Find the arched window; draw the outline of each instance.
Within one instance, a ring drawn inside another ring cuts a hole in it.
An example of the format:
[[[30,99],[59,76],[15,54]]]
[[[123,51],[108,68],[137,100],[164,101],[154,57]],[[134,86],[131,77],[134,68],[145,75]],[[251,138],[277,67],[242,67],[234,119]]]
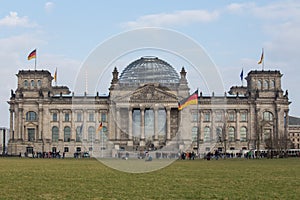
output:
[[[269,89],[269,84],[268,80],[264,80],[264,85],[263,85],[265,90]]]
[[[107,127],[105,126],[103,126],[102,130],[103,132],[107,132]]]
[[[34,111],[30,111],[26,113],[26,121],[37,121],[37,115]]]
[[[206,126],[204,129],[204,142],[209,142],[210,140],[210,134],[211,130],[210,132],[210,127]]]
[[[197,142],[197,141],[198,135],[197,137],[198,131],[198,129],[195,125],[192,129],[192,142]]]
[[[228,140],[231,142],[235,141],[235,128],[233,127],[229,127],[228,130]]]
[[[223,141],[222,127],[221,129],[221,127],[217,127],[216,130],[216,137],[217,141],[220,141],[218,142]]]
[[[34,80],[31,80],[31,87],[34,87],[35,85],[35,84]]]
[[[245,127],[241,127],[240,132],[240,141],[242,142],[246,142],[247,140],[247,128]]]
[[[262,81],[260,80],[258,80],[257,85],[257,89],[261,90],[262,88]]]
[[[274,89],[275,87],[275,81],[273,80],[271,80],[270,85],[270,89]]]
[[[28,86],[28,81],[26,80],[24,80],[24,87],[27,88]]]
[[[91,126],[88,128],[88,141],[91,142],[95,140],[95,128]]]
[[[72,129],[68,126],[67,125],[64,129],[64,142],[70,142],[71,130]]]
[[[263,119],[266,121],[272,121],[273,119],[273,114],[271,112],[267,111],[263,113]]]
[[[38,80],[37,82],[37,86],[40,87],[42,86],[41,80]]]
[[[77,126],[76,131],[76,142],[81,142],[82,140],[82,132],[83,126]]]
[[[59,136],[59,130],[57,126],[53,126],[52,129],[52,142],[58,142]]]

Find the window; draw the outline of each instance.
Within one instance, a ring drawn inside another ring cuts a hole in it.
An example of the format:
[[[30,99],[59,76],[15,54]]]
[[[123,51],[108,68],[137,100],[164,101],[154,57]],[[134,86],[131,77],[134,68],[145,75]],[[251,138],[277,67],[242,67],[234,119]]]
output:
[[[263,135],[263,139],[265,142],[271,139],[271,129],[265,129]]]
[[[52,147],[52,152],[55,153],[57,152],[57,148],[56,147]]]
[[[105,126],[103,126],[102,130],[103,132],[107,132],[107,127]]]
[[[81,152],[81,147],[76,147],[76,152]]]
[[[76,131],[76,142],[81,142],[82,140],[82,133],[83,125],[79,126],[77,126]]]
[[[267,111],[263,113],[263,119],[266,121],[272,121],[273,119],[273,114],[271,112]]]
[[[28,86],[28,81],[26,79],[24,82],[24,87],[27,88]]]
[[[28,133],[28,141],[34,141],[35,139],[35,129],[33,128],[29,128],[27,129]]]
[[[247,121],[247,112],[241,112],[240,117],[240,121],[245,122]]]
[[[26,121],[37,121],[37,115],[34,111],[30,111],[26,113]]]
[[[235,128],[233,127],[229,127],[228,130],[228,140],[231,142],[235,141]]]
[[[209,122],[210,120],[210,112],[205,112],[204,115],[204,120],[205,122]]]
[[[54,121],[54,122],[58,121],[57,114],[58,113],[53,113],[52,116],[52,121]]]
[[[107,117],[106,113],[101,113],[101,120],[102,122],[106,122],[107,121]]]
[[[41,80],[38,80],[37,82],[37,86],[40,87],[42,86]]]
[[[52,142],[58,142],[59,136],[59,130],[57,126],[53,126],[55,127],[52,127]]]
[[[64,152],[69,152],[69,147],[64,147]]]
[[[242,142],[246,142],[247,140],[247,128],[245,127],[241,127],[240,132],[240,141]]]
[[[197,122],[198,117],[197,112],[193,112],[192,115],[192,120],[193,122]]]
[[[94,113],[89,113],[89,121],[95,121],[94,118]]]
[[[275,81],[273,80],[271,80],[270,85],[270,89],[274,89],[275,87]]]
[[[260,80],[258,80],[257,85],[257,89],[260,89],[258,90],[262,89],[262,81]]]
[[[93,142],[95,139],[95,128],[91,126],[88,128],[88,140],[89,142]]]
[[[77,114],[77,121],[80,122],[82,121],[82,114],[83,113],[79,112]]]
[[[204,130],[204,142],[209,142],[210,140],[210,127],[205,127]]]
[[[70,117],[69,119],[70,115],[69,113],[65,113],[65,120],[66,122],[70,121]]]
[[[218,142],[223,141],[222,127],[221,129],[221,127],[217,127],[216,130],[216,134],[217,140]]]
[[[34,87],[35,85],[35,84],[34,80],[31,80],[31,87]]]
[[[197,141],[198,135],[197,137],[198,133],[198,129],[195,125],[192,129],[192,142],[197,142]]]
[[[71,128],[67,126],[64,128],[64,142],[70,142],[71,132]]]
[[[228,115],[228,121],[235,121],[235,113],[233,112],[229,112]]]
[[[263,86],[265,90],[269,89],[269,84],[268,80],[264,80],[264,85]]]

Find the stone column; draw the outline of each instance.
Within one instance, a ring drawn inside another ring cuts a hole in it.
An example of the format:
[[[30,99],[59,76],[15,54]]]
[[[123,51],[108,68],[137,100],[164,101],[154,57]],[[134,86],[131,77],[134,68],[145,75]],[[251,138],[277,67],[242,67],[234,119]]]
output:
[[[145,112],[145,108],[143,107],[140,108],[141,116],[140,114],[141,118],[141,127],[140,125],[141,131],[141,137],[140,146],[145,146],[145,127],[144,129],[145,120],[144,116]]]
[[[157,141],[158,139],[158,108],[155,107],[154,110],[154,140]]]
[[[27,138],[26,134],[25,136],[25,131],[23,125],[24,125],[23,112],[23,108],[19,108],[19,133],[20,139],[26,140]]]
[[[115,123],[116,125],[116,133],[117,131],[116,138],[118,140],[120,140],[120,126],[119,128],[120,120],[120,107],[117,107],[116,110],[116,117],[117,115],[116,119],[117,118]]]
[[[132,140],[132,133],[133,135],[132,130],[132,109],[130,106],[128,109],[128,130],[129,140]]]
[[[216,130],[215,123],[215,111],[213,110],[211,110],[211,127],[210,138],[210,142],[211,142],[215,141],[213,140],[216,139],[216,132],[215,128]]]
[[[21,139],[19,127],[19,118],[18,120],[19,116],[18,108],[15,108],[14,123],[15,121],[14,125],[15,135],[16,139]]]
[[[240,128],[240,122],[239,124],[240,120],[240,110],[236,110],[236,130],[234,131],[236,131],[235,135],[235,139],[236,141],[240,141],[240,130],[239,132]]]
[[[10,135],[12,140],[15,140],[14,130],[13,126],[13,122],[14,118],[13,120],[14,115],[13,110],[12,108],[9,109],[10,113]]]
[[[170,125],[171,119],[170,112],[171,108],[168,107],[166,108],[167,112],[167,140],[170,140],[171,138],[171,134]]]
[[[59,136],[58,140],[61,141],[63,141],[64,137],[63,136],[64,131],[63,128],[63,120],[64,116],[63,115],[63,111],[61,110],[59,110]]]
[[[133,146],[133,132],[132,128],[133,126],[132,122],[133,124],[132,119],[132,107],[129,107],[128,110],[128,141],[127,145],[129,146]]]
[[[36,136],[37,134],[36,140],[43,139],[42,132],[43,134],[43,108],[42,104],[39,104],[39,113],[38,117],[39,121],[38,122],[37,132]]]

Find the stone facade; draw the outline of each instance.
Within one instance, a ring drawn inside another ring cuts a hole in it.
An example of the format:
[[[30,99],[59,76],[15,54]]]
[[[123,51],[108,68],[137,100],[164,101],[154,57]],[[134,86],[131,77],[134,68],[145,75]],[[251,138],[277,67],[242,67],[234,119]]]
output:
[[[10,106],[10,133],[11,137],[8,147],[8,153],[13,154],[39,152],[63,152],[67,156],[73,156],[75,152],[89,152],[95,156],[111,156],[115,150],[122,150],[131,151],[160,149],[165,148],[169,150],[175,149],[192,150],[203,152],[212,151],[217,148],[222,151],[231,150],[277,148],[281,147],[288,137],[288,120],[289,104],[288,93],[282,91],[281,84],[282,74],[278,71],[250,71],[246,77],[247,87],[233,87],[223,96],[205,96],[200,92],[198,99],[198,105],[190,105],[179,112],[177,103],[190,95],[184,67],[179,74],[167,63],[157,58],[142,58],[127,66],[120,76],[116,67],[112,73],[112,78],[109,96],[87,95],[78,96],[70,92],[67,86],[52,86],[53,78],[49,71],[39,70],[22,70],[18,72],[18,86],[16,90],[11,92],[11,97],[8,102]],[[140,70],[139,74],[133,74]],[[141,70],[141,66],[146,68]],[[154,77],[150,81],[149,77]]]

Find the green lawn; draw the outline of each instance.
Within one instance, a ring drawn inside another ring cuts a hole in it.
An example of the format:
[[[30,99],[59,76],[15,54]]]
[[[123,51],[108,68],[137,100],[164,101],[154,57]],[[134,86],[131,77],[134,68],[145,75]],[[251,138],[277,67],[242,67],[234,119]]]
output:
[[[190,160],[177,161],[166,167],[160,170],[148,173],[127,173],[118,171],[105,166],[100,162],[94,159],[42,159],[8,158],[0,158],[0,199],[300,199],[300,158],[250,160],[242,159],[212,160],[211,161],[201,160],[190,161]]]

